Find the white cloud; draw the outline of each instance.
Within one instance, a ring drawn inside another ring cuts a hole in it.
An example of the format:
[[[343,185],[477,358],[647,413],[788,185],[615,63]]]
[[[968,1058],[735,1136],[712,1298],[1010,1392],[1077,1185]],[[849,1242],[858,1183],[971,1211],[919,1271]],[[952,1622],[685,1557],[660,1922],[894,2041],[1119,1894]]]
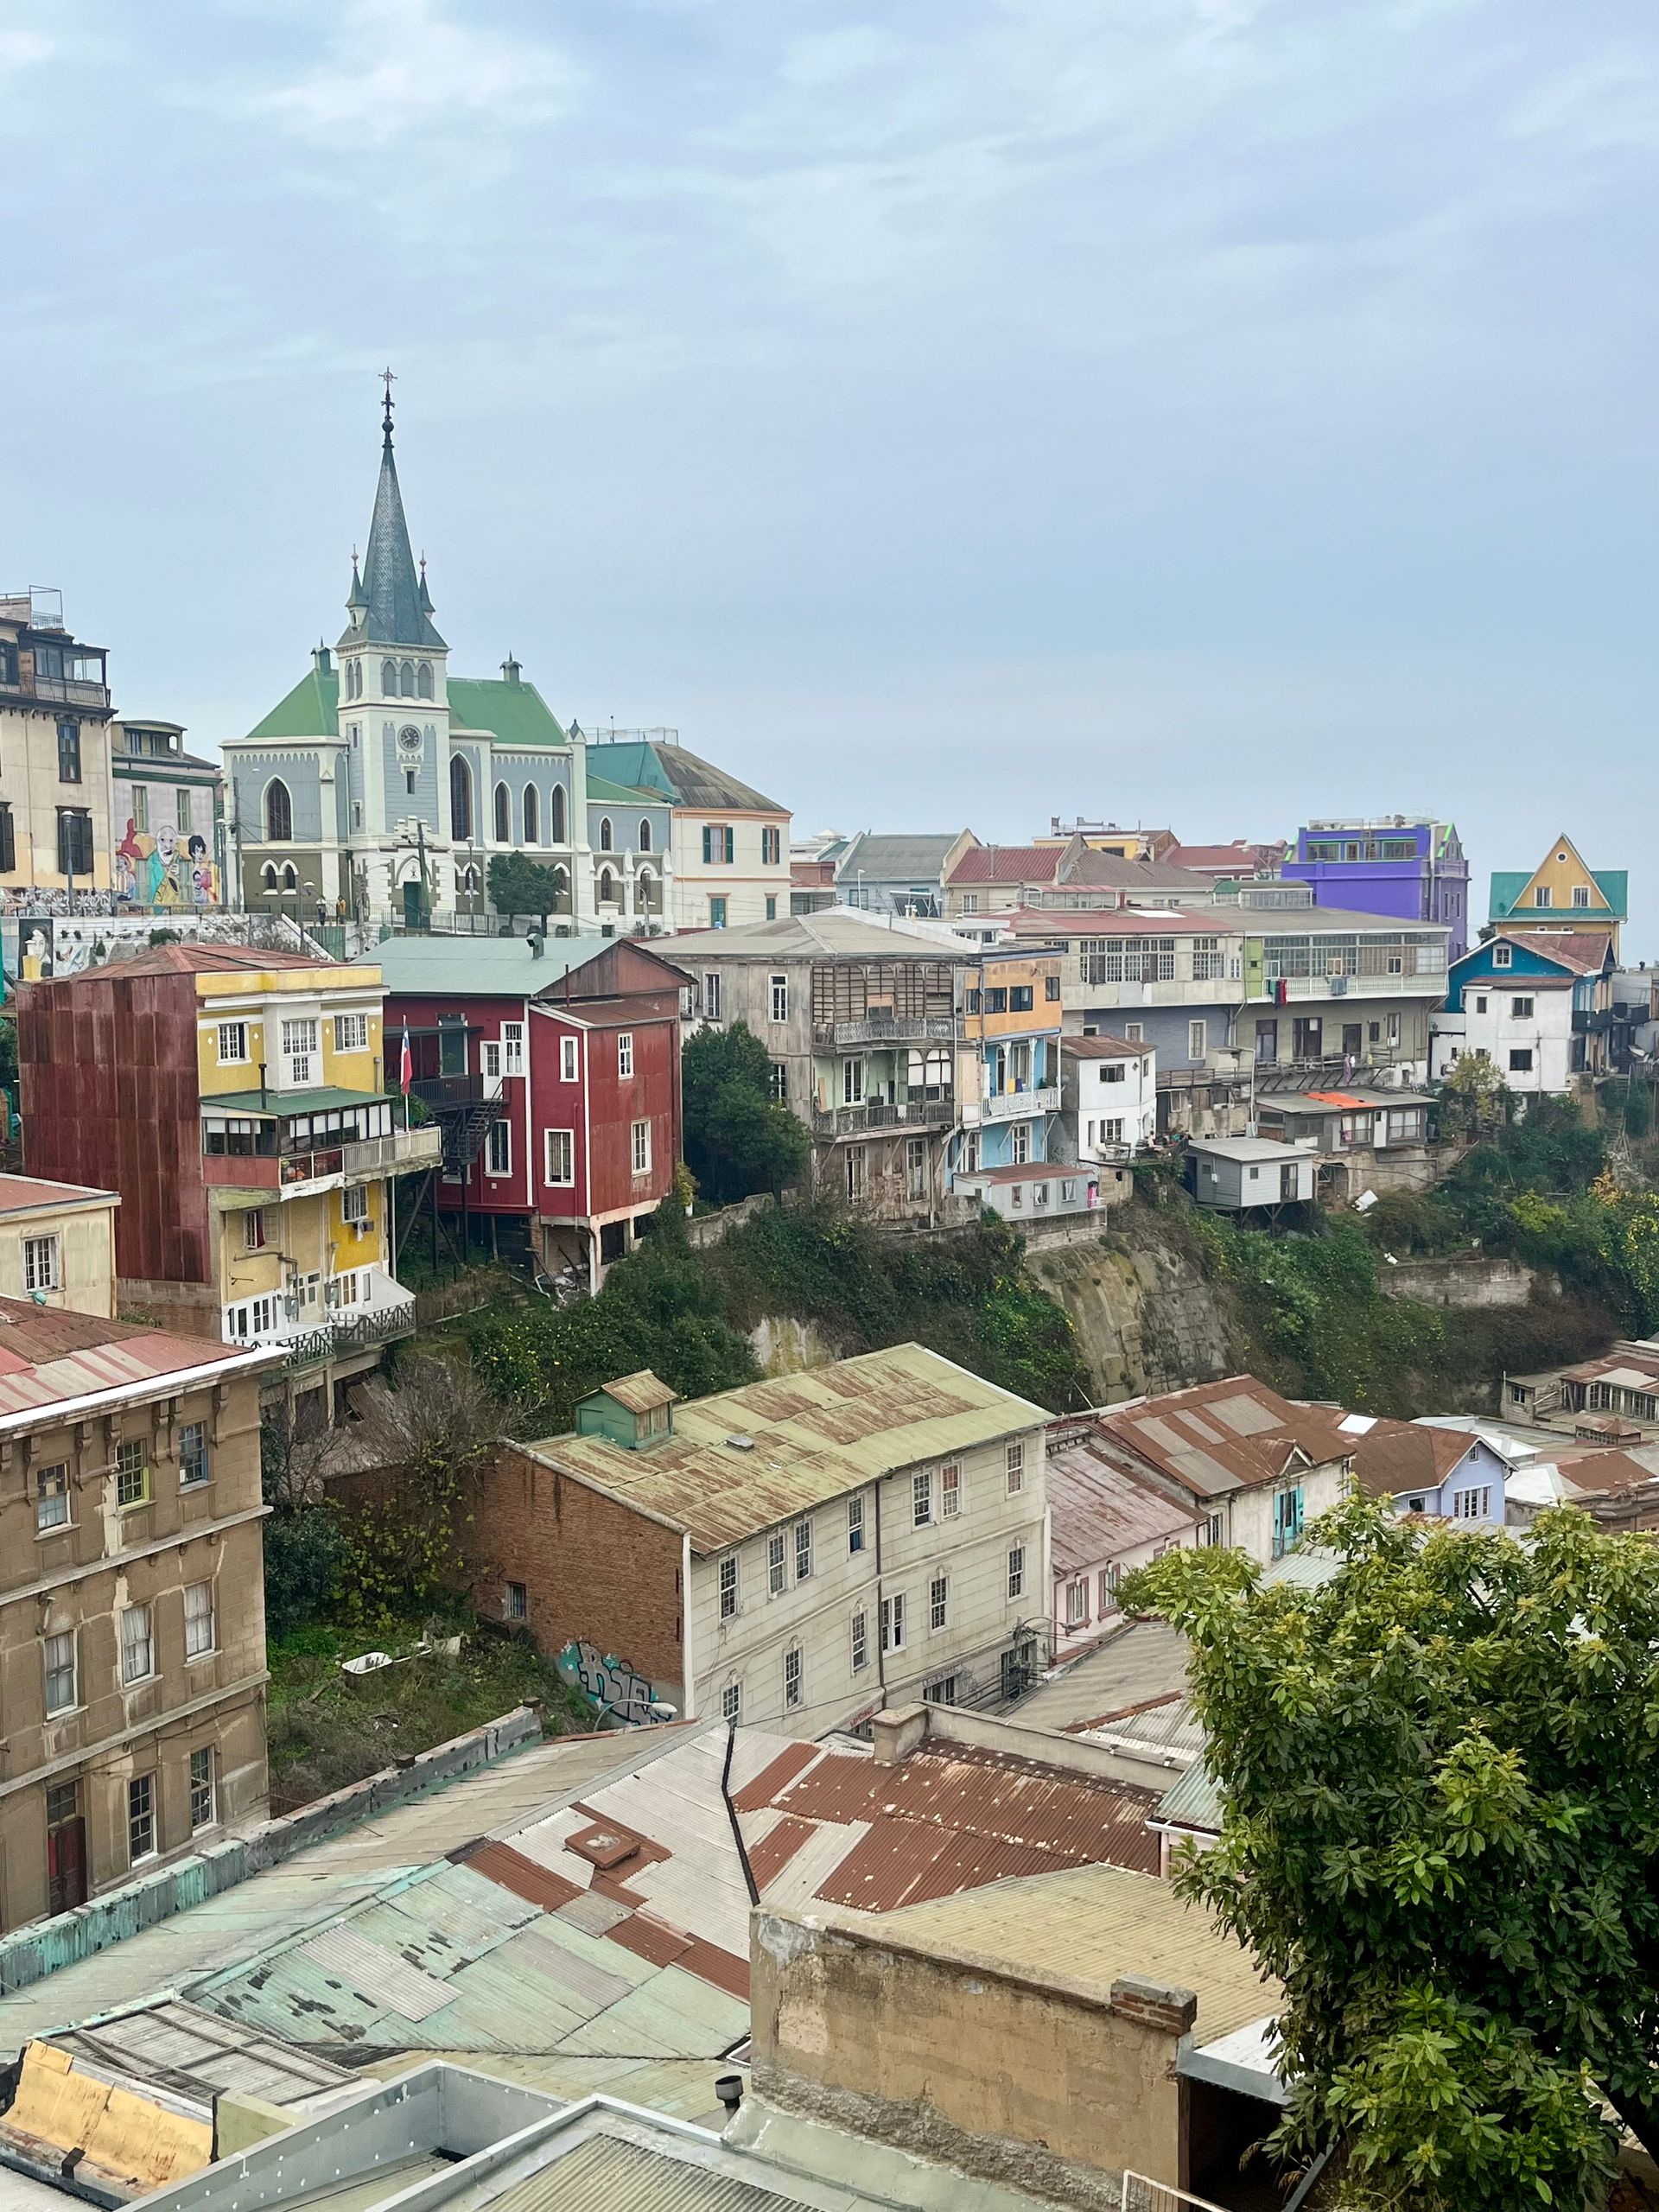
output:
[[[5,74],[48,61],[54,51],[53,41],[40,34],[20,29],[0,29],[0,74]]]
[[[413,133],[453,125],[475,131],[484,119],[503,133],[557,119],[575,105],[582,74],[560,51],[537,40],[514,37],[451,18],[440,0],[351,0],[329,37],[327,60],[291,83],[251,97],[246,107],[300,137],[350,150],[353,146],[386,147]]]

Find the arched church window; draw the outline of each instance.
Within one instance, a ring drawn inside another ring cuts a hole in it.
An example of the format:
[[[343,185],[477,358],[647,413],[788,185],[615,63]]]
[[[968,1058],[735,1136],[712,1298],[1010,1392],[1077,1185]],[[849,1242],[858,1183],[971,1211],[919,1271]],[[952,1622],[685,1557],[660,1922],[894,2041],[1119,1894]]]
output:
[[[278,871],[276,864],[272,861],[266,861],[260,874],[263,886],[266,890],[275,891],[278,883]]]
[[[550,808],[550,840],[555,846],[563,845],[566,841],[566,800],[563,785],[555,785],[551,792]]]
[[[502,782],[496,786],[494,799],[494,823],[495,836],[498,842],[506,845],[512,842],[511,803],[508,787]]]
[[[435,696],[433,671],[430,664],[423,661],[418,667],[416,676],[417,696],[425,699],[432,699]]]
[[[539,843],[539,802],[538,794],[534,785],[526,785],[523,797],[524,842],[528,846]]]
[[[275,779],[267,785],[264,796],[264,824],[267,842],[284,842],[291,840],[293,835],[291,798],[286,785],[279,779]]]
[[[615,885],[612,871],[607,868],[601,872],[598,887],[598,900],[601,905],[612,905],[616,903]]]
[[[296,868],[291,862],[284,865],[283,871],[283,887],[285,891],[291,892],[296,891],[298,887],[298,878]]]
[[[656,912],[654,899],[655,879],[648,868],[640,871],[636,880],[636,911],[643,915]]]
[[[457,756],[451,760],[450,773],[451,830],[453,837],[469,841],[473,834],[472,783],[470,767],[464,758]]]
[[[404,660],[401,665],[400,683],[401,696],[410,697],[416,696],[416,683],[414,664],[410,660]]]
[[[391,658],[383,660],[382,675],[382,693],[384,696],[391,697],[397,696],[397,663]]]
[[[646,853],[652,850],[652,826],[648,819],[642,818],[639,823],[638,832],[638,849],[642,853]]]
[[[610,817],[602,817],[600,825],[599,847],[601,851],[609,852],[613,849],[613,832]]]

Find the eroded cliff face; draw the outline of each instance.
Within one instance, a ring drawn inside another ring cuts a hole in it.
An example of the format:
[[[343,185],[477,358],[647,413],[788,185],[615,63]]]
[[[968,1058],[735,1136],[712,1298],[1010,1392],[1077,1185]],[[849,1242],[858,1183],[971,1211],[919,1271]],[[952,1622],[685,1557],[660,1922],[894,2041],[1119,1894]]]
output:
[[[1228,1286],[1205,1277],[1197,1255],[1175,1227],[1154,1209],[1136,1206],[1120,1217],[1123,1225],[1096,1241],[1027,1255],[1033,1280],[1065,1307],[1076,1327],[1102,1403],[1211,1380],[1236,1370],[1242,1361],[1243,1332]]]

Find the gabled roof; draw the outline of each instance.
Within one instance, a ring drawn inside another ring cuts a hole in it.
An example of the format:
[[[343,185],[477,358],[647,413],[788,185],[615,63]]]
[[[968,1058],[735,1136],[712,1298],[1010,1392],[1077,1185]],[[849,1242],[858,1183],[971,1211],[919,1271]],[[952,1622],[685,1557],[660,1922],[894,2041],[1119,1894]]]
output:
[[[84,970],[72,977],[47,979],[53,983],[118,981],[174,973],[257,973],[290,969],[330,970],[334,964],[318,955],[201,943],[179,943],[149,948],[130,958],[114,961],[92,970]]]
[[[981,960],[984,951],[939,925],[929,928],[902,919],[841,908],[831,908],[808,914],[794,914],[723,931],[699,931],[677,933],[672,940],[677,962],[703,955],[728,958],[820,958]]]
[[[624,946],[663,965],[662,989],[677,988],[685,978],[664,958],[667,939],[618,938],[591,933],[567,938],[548,937],[541,957],[532,957],[527,939],[437,936],[390,938],[372,953],[388,995],[406,998],[443,993],[456,996],[533,1000],[566,976],[577,975],[589,963]],[[388,1024],[397,1018],[394,1009],[387,1011]]]
[[[1122,857],[1095,850],[1075,838],[1066,844],[1042,846],[974,845],[963,853],[951,868],[947,881],[950,887],[976,884],[1077,886],[1128,891],[1148,888],[1207,895],[1211,887],[1206,878],[1166,863]]]
[[[1609,938],[1588,931],[1508,931],[1497,930],[1451,964],[1457,969],[1488,953],[1492,945],[1503,942],[1534,958],[1556,963],[1571,976],[1599,973],[1613,965]],[[1494,969],[1495,975],[1509,972]]]
[[[1189,1534],[1201,1523],[1203,1510],[1191,1497],[1176,1497],[1101,1428],[1091,1424],[1067,1430],[1060,1445],[1046,1454],[1046,1488],[1052,1519],[1052,1571],[1056,1579],[1068,1578],[1123,1551]]]
[[[283,1355],[276,1347],[254,1351],[80,1313],[36,1307],[30,1300],[0,1298],[0,1424],[10,1428],[34,1426],[54,1408],[107,1394],[140,1394],[160,1379],[190,1376],[206,1383],[226,1372],[279,1363]]]
[[[1553,840],[1542,860],[1531,870],[1492,872],[1489,920],[1546,918],[1570,912],[1580,918],[1622,921],[1628,918],[1628,872],[1624,870],[1596,870],[1587,868],[1572,840],[1562,834]],[[1526,893],[1551,861],[1551,855],[1564,849],[1589,878],[1605,903],[1603,908],[1529,907],[1522,904]]]
[[[500,678],[480,679],[450,676],[446,685],[453,734],[484,730],[507,745],[565,747],[569,741],[533,683]],[[315,667],[247,734],[248,741],[338,737],[339,676],[337,670]],[[410,702],[410,709],[429,707],[429,702]]]
[[[1252,1376],[1243,1375],[1109,1408],[1096,1416],[1103,1432],[1159,1471],[1178,1481],[1195,1496],[1205,1498],[1280,1478],[1294,1465],[1325,1465],[1351,1456],[1354,1443],[1341,1433],[1332,1411],[1290,1402]]]
[[[1355,1415],[1339,1416],[1338,1427],[1347,1437],[1360,1484],[1368,1496],[1390,1497],[1438,1489],[1482,1443],[1478,1437],[1467,1433],[1433,1428],[1407,1421]]]
[[[633,788],[660,791],[677,806],[699,810],[724,809],[784,814],[789,810],[733,775],[678,745],[652,738],[613,744],[590,744],[588,753],[589,764],[612,780]]]
[[[43,1179],[0,1173],[0,1214],[32,1214],[60,1208],[71,1211],[92,1204],[114,1207],[121,1203],[118,1192]]]
[[[837,859],[836,877],[854,877],[861,871],[872,880],[922,884],[938,880],[947,855],[963,833],[926,834],[879,834],[866,831],[854,836]]]
[[[1060,1040],[1063,1057],[1087,1060],[1109,1060],[1143,1058],[1154,1048],[1146,1043],[1138,1043],[1111,1035],[1064,1035]]]

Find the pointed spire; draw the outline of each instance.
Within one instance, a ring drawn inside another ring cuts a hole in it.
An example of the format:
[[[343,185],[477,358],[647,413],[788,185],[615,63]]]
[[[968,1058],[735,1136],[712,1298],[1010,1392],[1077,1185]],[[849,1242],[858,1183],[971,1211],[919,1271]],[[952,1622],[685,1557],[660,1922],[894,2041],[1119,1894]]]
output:
[[[429,617],[434,610],[426,580],[426,556],[423,551],[419,563],[419,604],[423,613]]]
[[[349,627],[353,630],[359,629],[367,602],[364,595],[359,569],[359,556],[357,548],[353,546],[352,556],[352,577],[350,588],[346,604],[350,620]]]
[[[353,588],[358,599],[347,604],[359,618],[353,625],[359,639],[376,644],[416,645],[445,650],[445,642],[433,626],[431,601],[422,576],[417,580],[400,493],[392,445],[392,372],[386,371],[383,419],[383,454],[367,547],[359,582],[354,570]]]

